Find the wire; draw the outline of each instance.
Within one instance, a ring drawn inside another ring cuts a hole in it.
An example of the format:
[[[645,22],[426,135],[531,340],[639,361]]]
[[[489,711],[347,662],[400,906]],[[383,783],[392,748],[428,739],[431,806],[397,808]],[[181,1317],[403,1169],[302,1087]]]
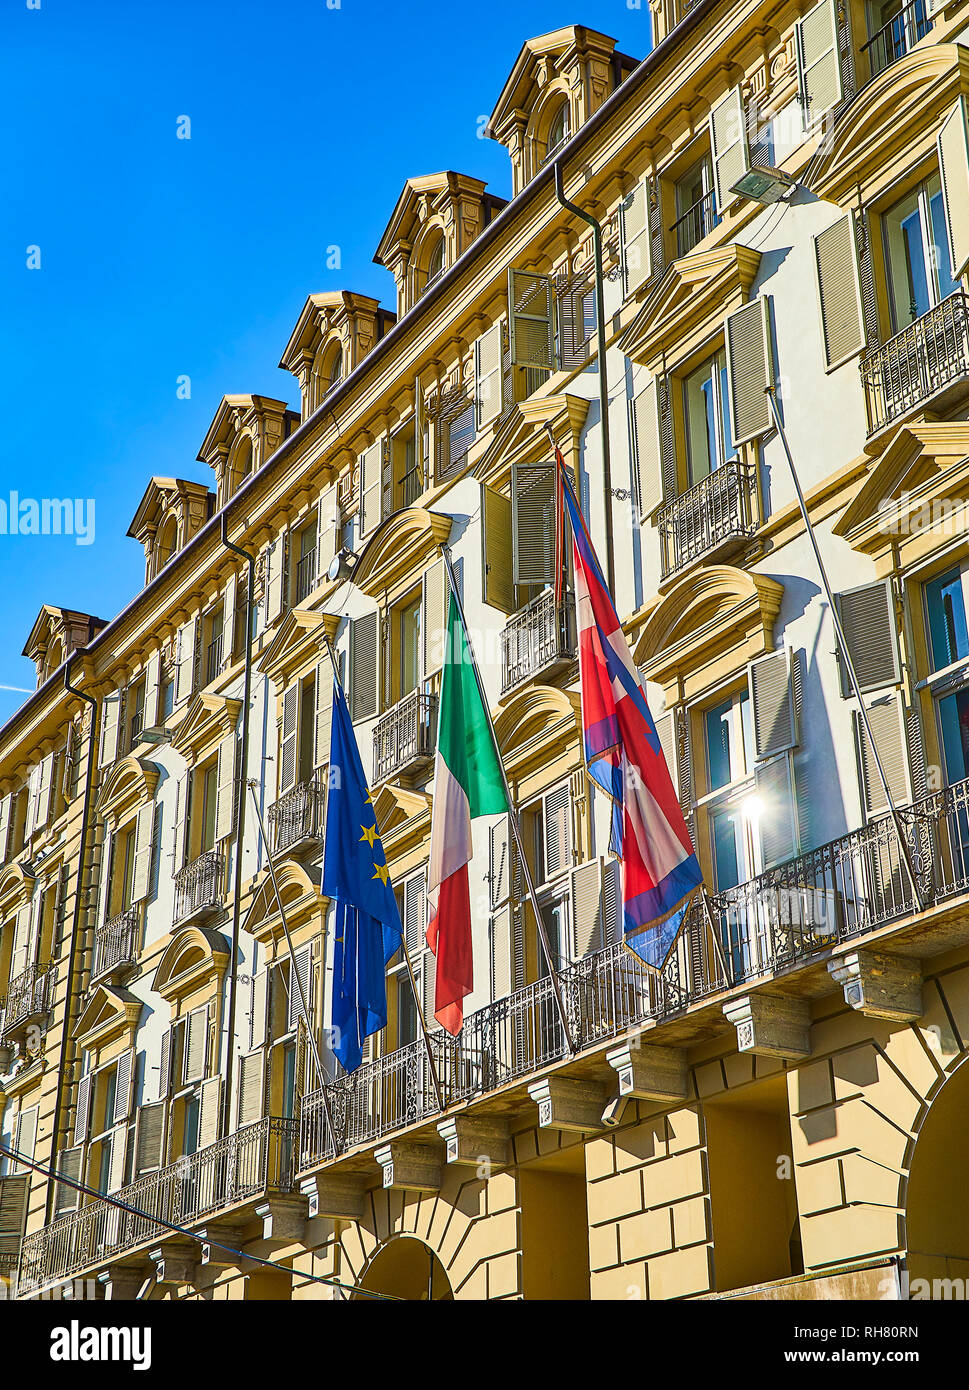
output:
[[[102,1193],[78,1181],[71,1179],[49,1167],[39,1163],[0,1143],[0,1153],[31,1169],[68,1186],[83,1194],[92,1196],[122,1210],[205,1244],[217,1247],[250,1262],[291,1275],[298,1273],[287,1266],[253,1255],[248,1255],[233,1246],[200,1234],[163,1218],[130,1205],[111,1195]],[[299,1278],[348,1291],[376,1301],[404,1301],[394,1296],[363,1289],[358,1285],[316,1275],[299,1273]]]

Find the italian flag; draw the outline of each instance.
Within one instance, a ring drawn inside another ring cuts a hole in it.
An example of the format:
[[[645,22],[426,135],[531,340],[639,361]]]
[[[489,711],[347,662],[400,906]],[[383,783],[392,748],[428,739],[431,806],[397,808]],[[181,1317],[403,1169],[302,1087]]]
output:
[[[426,940],[436,959],[435,1019],[453,1036],[460,1031],[463,1020],[463,1000],[473,989],[473,957],[468,865],[472,856],[472,819],[509,810],[489,718],[479,692],[467,636],[453,593],[449,606],[446,649],[439,704],[438,742],[435,769],[428,879],[429,923]]]

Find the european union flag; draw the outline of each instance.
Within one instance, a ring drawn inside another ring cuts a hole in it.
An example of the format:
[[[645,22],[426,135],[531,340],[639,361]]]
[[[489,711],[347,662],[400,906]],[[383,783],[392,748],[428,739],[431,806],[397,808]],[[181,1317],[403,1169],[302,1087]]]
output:
[[[332,1048],[347,1073],[361,1064],[363,1040],[387,1025],[385,969],[402,944],[402,926],[344,693],[337,682],[334,687],[322,892],[335,903],[332,1011]]]

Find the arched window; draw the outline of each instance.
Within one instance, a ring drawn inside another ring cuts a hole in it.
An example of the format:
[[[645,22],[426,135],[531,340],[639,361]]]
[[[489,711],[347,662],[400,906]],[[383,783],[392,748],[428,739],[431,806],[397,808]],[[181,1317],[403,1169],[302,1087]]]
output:
[[[563,99],[552,115],[545,144],[545,151],[541,161],[544,163],[553,158],[570,137],[569,105],[567,100]]]
[[[252,471],[253,457],[252,442],[250,437],[246,435],[239,442],[232,464],[230,476],[230,495],[235,493],[245,479]]]
[[[425,262],[423,285],[419,285],[419,293],[425,290],[442,274],[445,267],[445,240],[443,234],[439,234],[430,246]]]
[[[325,390],[329,391],[340,382],[343,376],[343,348],[342,343],[337,342],[334,346],[324,367],[323,378]]]
[[[176,552],[178,524],[176,516],[169,516],[164,523],[160,532],[156,545],[156,561],[155,572],[157,573],[169,562]]]

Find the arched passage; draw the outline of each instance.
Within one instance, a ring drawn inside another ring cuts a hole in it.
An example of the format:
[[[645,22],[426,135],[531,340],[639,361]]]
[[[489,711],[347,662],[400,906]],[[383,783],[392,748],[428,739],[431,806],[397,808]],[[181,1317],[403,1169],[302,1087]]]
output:
[[[362,1289],[409,1301],[453,1301],[453,1292],[444,1267],[437,1255],[422,1241],[415,1237],[401,1236],[388,1240],[371,1258],[359,1282]]]
[[[906,1192],[906,1239],[910,1281],[958,1278],[969,1281],[969,1203],[965,1194],[966,1174],[969,1169],[969,1126],[964,1122],[969,1104],[969,1066],[962,1064],[947,1080],[931,1104],[917,1136]]]

